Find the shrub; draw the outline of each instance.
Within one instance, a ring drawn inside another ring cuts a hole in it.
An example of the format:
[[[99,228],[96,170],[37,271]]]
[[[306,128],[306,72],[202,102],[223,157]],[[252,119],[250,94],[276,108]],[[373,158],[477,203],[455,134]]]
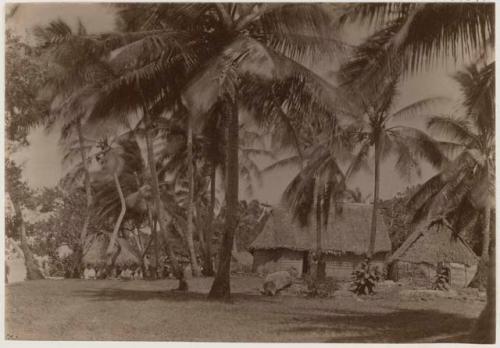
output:
[[[437,273],[432,287],[435,290],[449,290],[449,273],[447,269],[445,268],[440,268]]]
[[[364,295],[373,294],[376,283],[381,279],[381,274],[377,267],[370,266],[369,262],[365,261],[361,263],[360,267],[353,272],[352,276],[351,291],[358,295]]]

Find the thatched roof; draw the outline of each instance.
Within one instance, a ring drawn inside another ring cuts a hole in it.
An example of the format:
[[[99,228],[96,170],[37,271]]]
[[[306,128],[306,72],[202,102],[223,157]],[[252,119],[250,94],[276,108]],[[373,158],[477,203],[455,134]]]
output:
[[[370,235],[372,204],[341,203],[341,211],[337,212],[334,208],[331,209],[327,228],[322,231],[322,251],[329,253],[343,253],[350,252],[360,255],[364,254],[368,251]],[[262,232],[249,247],[250,251],[261,249],[276,249],[280,248],[303,251],[316,249],[316,232],[315,223],[308,224],[310,226],[301,227],[298,221],[294,221],[290,213],[282,206],[274,208]],[[388,230],[379,211],[377,222],[377,236],[375,246],[375,252],[391,252],[391,242],[388,234]]]
[[[427,228],[425,224],[420,224],[415,230],[392,256],[388,259],[389,263],[397,260],[415,263],[426,263],[435,265],[441,262],[447,262],[460,263],[469,266],[474,265],[478,263],[478,257],[460,236],[455,236],[449,228],[440,224],[436,224],[431,227]]]
[[[83,262],[84,264],[99,265],[105,265],[107,261],[106,251],[109,243],[109,238],[107,234],[101,233],[103,234],[93,235],[88,237],[84,251]],[[128,265],[137,265],[141,264],[140,257],[130,245],[128,241],[122,238],[117,238],[121,248],[120,252],[115,262],[115,265],[123,266]]]

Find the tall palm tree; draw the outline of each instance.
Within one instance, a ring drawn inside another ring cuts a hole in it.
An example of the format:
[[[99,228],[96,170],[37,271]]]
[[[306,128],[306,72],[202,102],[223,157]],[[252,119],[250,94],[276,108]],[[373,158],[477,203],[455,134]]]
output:
[[[85,241],[87,236],[89,223],[91,218],[92,192],[87,154],[88,149],[83,130],[86,109],[77,102],[82,98],[92,93],[93,89],[86,87],[90,84],[98,85],[111,76],[107,68],[95,56],[84,50],[74,41],[64,41],[58,45],[53,44],[53,38],[66,38],[74,35],[73,30],[64,22],[60,20],[49,23],[48,27],[36,27],[34,31],[40,47],[45,51],[44,58],[50,67],[46,85],[41,94],[41,98],[51,100],[50,116],[46,122],[49,129],[55,124],[62,123],[61,134],[61,144],[76,136],[77,140],[84,179],[84,184],[87,206],[84,223],[80,235],[80,248],[77,252],[76,263],[80,262]],[[80,36],[87,36],[87,30],[80,21],[75,35]]]
[[[493,183],[495,143],[494,114],[494,62],[479,69],[476,65],[471,65],[466,70],[456,74],[455,79],[461,85],[464,114],[456,116],[441,115],[431,117],[428,122],[429,129],[439,135],[445,137],[445,141],[440,142],[441,146],[452,157],[452,161],[439,173],[427,181],[412,197],[408,204],[414,210],[414,219],[418,221],[431,213],[451,218],[456,224],[456,229],[466,228],[465,223],[473,225],[481,214],[483,231],[481,253],[482,258],[488,259],[490,234],[489,227],[489,214],[486,210],[491,210],[491,202],[494,189]],[[474,211],[474,217],[469,214]],[[437,207],[438,201],[441,206]]]
[[[494,246],[490,242],[492,230],[491,226],[494,195],[495,157],[495,86],[494,62],[480,68],[473,64],[455,75],[456,81],[460,84],[463,96],[463,114],[456,116],[433,116],[428,122],[429,129],[446,138],[440,143],[453,159],[443,170],[423,184],[421,188],[414,194],[408,204],[412,210],[416,221],[428,216],[433,220],[441,220],[459,234],[471,229],[474,236],[481,236],[480,261],[478,271],[472,282],[477,284],[486,280],[489,284],[487,288],[490,301],[494,301],[494,275],[490,273],[495,269],[487,266],[494,264]],[[491,323],[479,321],[476,339],[483,340],[491,339]],[[495,313],[485,311],[480,317],[485,321]],[[495,308],[490,303],[486,310]]]
[[[366,161],[372,148],[374,153],[374,169],[373,210],[372,215],[370,239],[367,255],[370,259],[373,255],[375,246],[380,187],[380,163],[390,155],[397,155],[395,167],[396,171],[405,178],[409,178],[414,170],[420,177],[420,167],[419,160],[424,159],[437,168],[443,163],[445,158],[440,149],[437,142],[423,131],[413,127],[395,125],[394,122],[405,117],[421,117],[421,112],[429,108],[432,104],[441,100],[432,98],[415,102],[396,111],[392,111],[396,95],[396,79],[383,88],[381,94],[371,101],[362,101],[366,106],[365,112],[358,121],[357,137],[359,141],[359,148],[355,158],[350,166],[346,175],[350,176],[358,170],[363,161]]]
[[[399,65],[399,69],[412,73],[418,72],[436,62],[447,61],[450,57],[456,60],[462,58],[483,59],[494,42],[494,33],[495,13],[493,4],[479,4],[465,3],[461,4],[429,3],[424,4],[408,3],[403,4],[393,3],[383,4],[357,4],[347,8],[344,19],[353,19],[369,20],[377,25],[379,35],[371,37],[384,43],[385,51],[379,51],[366,59],[358,68],[351,71],[350,80],[363,80],[373,87],[386,76],[387,72],[394,69],[393,64],[394,57],[404,60],[404,64]],[[490,323],[482,327],[494,328],[494,307],[494,291],[489,291],[488,303],[481,317],[489,316]],[[483,343],[494,342],[494,329],[482,336]],[[491,262],[491,274],[495,273],[494,269],[495,263]],[[491,284],[488,288],[494,287],[494,278],[490,277]]]
[[[219,39],[222,49],[215,53],[212,60],[191,81],[183,96],[184,102],[192,115],[198,117],[202,116],[218,101],[228,104],[224,108],[228,126],[227,139],[227,181],[226,201],[227,207],[226,226],[220,253],[221,257],[217,274],[209,296],[213,298],[228,298],[230,293],[229,271],[238,206],[238,135],[239,131],[238,110],[238,102],[241,95],[239,80],[243,73],[259,74],[266,77],[279,73],[283,76],[289,72],[300,73],[313,77],[311,73],[289,58],[299,58],[314,52],[331,50],[333,40],[327,43],[326,34],[322,39],[321,34],[329,24],[330,16],[322,6],[312,5],[226,4],[217,4],[213,7],[197,8],[203,14],[209,14],[214,26],[214,30],[224,36]],[[328,85],[315,76],[311,80],[324,87]],[[256,63],[258,59],[264,60],[265,64]],[[278,69],[277,60],[282,62]]]
[[[194,248],[193,235],[193,210],[195,209],[194,204],[194,169],[193,146],[193,133],[192,118],[189,114],[187,117],[187,154],[188,170],[189,194],[189,198],[187,208],[187,222],[186,237],[187,237],[193,275],[197,277],[201,275],[201,271],[197,261],[196,253]]]
[[[397,95],[397,90],[403,71],[404,57],[390,54],[390,63],[386,66],[372,66],[371,57],[383,57],[389,60],[387,45],[392,42],[394,33],[385,29],[371,35],[366,41],[356,48],[351,59],[340,67],[339,78],[342,86],[352,93],[361,107],[361,112],[355,125],[358,130],[359,150],[347,173],[348,177],[359,169],[359,165],[366,160],[371,147],[374,151],[374,172],[373,208],[370,239],[367,255],[371,259],[375,247],[377,212],[379,200],[380,182],[380,161],[393,153],[397,155],[396,170],[403,176],[408,177],[415,171],[420,175],[418,159],[423,158],[435,166],[439,166],[445,158],[436,142],[423,131],[412,127],[394,125],[394,123],[405,118],[417,118],[437,104],[443,103],[447,99],[438,97],[420,100],[395,111],[394,106]]]

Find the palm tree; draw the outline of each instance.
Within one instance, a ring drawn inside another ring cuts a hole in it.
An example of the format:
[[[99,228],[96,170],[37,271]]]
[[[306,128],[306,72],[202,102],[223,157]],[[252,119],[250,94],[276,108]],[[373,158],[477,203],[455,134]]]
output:
[[[470,58],[474,60],[485,57],[489,46],[493,45],[494,35],[493,31],[495,19],[493,4],[448,4],[444,3],[410,4],[384,3],[386,4],[357,4],[348,8],[343,19],[368,19],[379,27],[378,35],[372,35],[372,43],[382,43],[386,49],[366,57],[363,63],[349,73],[349,80],[365,81],[361,85],[365,84],[373,87],[386,76],[387,72],[394,70],[393,60],[396,57],[404,62],[396,68],[413,74],[437,62],[443,62],[451,57],[456,60],[460,58]],[[488,304],[480,317],[484,318],[494,311],[494,291],[489,291]],[[494,342],[494,328],[487,335],[482,336],[483,343]],[[490,323],[482,327],[494,327],[494,315],[489,315]],[[490,288],[494,286],[494,278],[490,277]],[[493,261],[492,268],[491,274],[495,274]]]
[[[306,164],[287,187],[283,195],[283,200],[290,208],[294,217],[303,225],[310,225],[310,215],[314,212],[314,221],[313,225],[316,229],[316,254],[318,265],[316,276],[320,280],[325,277],[326,265],[322,256],[322,230],[327,226],[330,215],[330,209],[332,202],[335,206],[345,189],[345,176],[344,172],[341,168],[342,151],[348,150],[349,144],[344,149],[343,146],[326,146],[321,144],[316,146],[310,151],[311,155],[307,157]]]
[[[366,255],[371,259],[375,246],[377,221],[380,187],[380,165],[382,161],[392,154],[397,156],[395,167],[396,171],[403,177],[409,178],[414,170],[420,177],[419,159],[424,159],[437,168],[444,162],[444,156],[439,148],[438,143],[423,131],[416,128],[391,124],[393,122],[405,117],[419,117],[420,112],[428,108],[434,103],[439,102],[441,98],[432,98],[415,102],[396,111],[392,111],[396,94],[396,78],[384,88],[380,88],[381,94],[371,101],[362,101],[366,107],[365,112],[359,120],[357,135],[359,142],[359,149],[346,175],[349,177],[358,170],[363,161],[367,160],[371,147],[374,151],[374,163],[375,171],[374,175],[373,208],[369,248]]]
[[[57,38],[65,38],[73,36],[73,30],[64,22],[60,20],[52,22],[46,27],[36,27],[34,31],[40,46],[45,52],[45,60],[49,60],[49,74],[46,85],[42,90],[41,97],[52,102],[50,116],[46,122],[48,130],[55,124],[62,121],[61,142],[63,144],[76,135],[83,172],[87,206],[86,213],[80,236],[80,248],[77,252],[76,262],[80,263],[91,217],[92,192],[87,154],[87,146],[84,135],[83,126],[83,120],[87,111],[77,102],[82,98],[92,93],[94,89],[86,87],[90,84],[99,85],[111,76],[105,66],[93,55],[86,52],[73,41],[63,41],[60,45],[54,46],[52,39]],[[87,35],[87,30],[80,21],[76,35],[83,36]]]
[[[213,298],[228,298],[230,293],[229,270],[238,205],[238,136],[239,132],[238,103],[241,97],[241,76],[246,73],[253,75],[258,74],[266,78],[274,74],[283,76],[292,71],[305,75],[316,84],[324,87],[328,85],[291,59],[305,56],[314,51],[331,50],[333,39],[326,45],[326,34],[322,39],[320,34],[327,25],[329,15],[322,6],[298,5],[238,4],[216,4],[213,10],[213,20],[224,35],[221,39],[223,50],[217,52],[212,61],[194,78],[183,96],[184,102],[192,114],[198,117],[203,115],[218,101],[225,103],[224,112],[227,118],[227,180],[226,201],[227,207],[226,226],[220,253],[221,257],[217,274],[209,296]],[[263,59],[264,64],[259,64],[258,71],[256,64],[257,59]],[[282,62],[278,71],[278,61]],[[306,34],[306,27],[311,30]],[[313,17],[316,21],[309,21]]]
[[[193,133],[192,118],[189,114],[187,117],[187,154],[188,170],[189,194],[189,198],[187,208],[187,222],[186,237],[188,241],[188,246],[191,262],[193,275],[197,277],[201,275],[201,271],[198,265],[196,254],[194,247],[193,236],[193,220],[194,200],[194,169],[193,146]]]
[[[480,283],[489,277],[488,294],[494,290],[494,276],[486,272],[489,264],[493,264],[494,246],[490,244],[492,202],[494,198],[495,148],[495,99],[494,76],[495,64],[491,63],[480,68],[474,64],[455,74],[455,80],[460,84],[463,96],[463,114],[456,116],[435,116],[429,119],[428,128],[447,138],[440,143],[454,158],[443,170],[423,184],[421,188],[414,194],[408,204],[412,209],[416,221],[430,215],[431,220],[439,219],[458,233],[469,230],[475,235],[481,235],[480,264],[473,283]],[[487,339],[489,324],[481,323],[486,326],[481,331],[482,337],[478,336],[479,339]],[[495,268],[490,267],[490,272]]]

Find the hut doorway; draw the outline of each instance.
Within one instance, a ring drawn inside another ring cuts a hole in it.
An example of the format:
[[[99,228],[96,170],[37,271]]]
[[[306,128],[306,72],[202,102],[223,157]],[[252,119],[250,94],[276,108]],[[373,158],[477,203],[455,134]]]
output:
[[[303,254],[303,274],[309,274],[310,270],[309,256],[309,252],[305,251]]]

